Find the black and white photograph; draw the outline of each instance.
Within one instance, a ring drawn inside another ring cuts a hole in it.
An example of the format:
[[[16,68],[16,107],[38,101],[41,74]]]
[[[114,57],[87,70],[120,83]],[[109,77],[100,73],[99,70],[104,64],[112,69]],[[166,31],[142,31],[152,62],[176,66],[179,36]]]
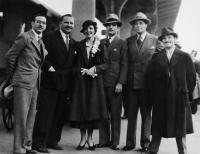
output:
[[[193,154],[200,154],[200,51],[199,32],[200,22],[199,0],[0,0],[0,154],[41,154],[45,153],[56,154]]]

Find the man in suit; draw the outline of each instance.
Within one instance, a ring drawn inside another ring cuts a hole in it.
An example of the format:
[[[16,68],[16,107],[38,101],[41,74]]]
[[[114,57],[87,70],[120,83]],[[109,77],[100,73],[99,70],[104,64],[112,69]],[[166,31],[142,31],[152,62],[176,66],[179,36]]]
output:
[[[148,103],[146,98],[147,92],[144,77],[145,79],[145,75],[146,69],[150,60],[152,56],[155,51],[157,41],[157,37],[151,34],[146,31],[147,27],[151,22],[143,12],[137,12],[133,20],[130,21],[130,23],[133,27],[133,30],[137,33],[127,39],[128,51],[128,74],[127,78],[128,98],[128,124],[127,131],[126,146],[122,148],[125,151],[131,150],[135,148],[136,144],[136,135],[137,121],[138,109],[140,109],[141,116],[142,122],[140,143],[142,148],[141,151],[146,151],[148,147],[150,140],[151,117],[150,109],[147,104]]]
[[[164,48],[161,52],[154,54],[147,70],[146,78],[147,84],[150,94],[149,101],[152,102],[152,124],[151,129],[152,139],[148,149],[147,154],[157,154],[161,141],[161,137],[170,138],[176,138],[177,148],[179,154],[187,154],[186,138],[186,134],[190,134],[193,133],[193,129],[192,116],[191,112],[190,103],[193,99],[193,90],[195,86],[196,82],[196,72],[191,58],[188,53],[184,52],[176,47],[175,42],[178,36],[171,27],[164,27],[159,38],[164,44]]]
[[[14,87],[14,143],[14,147],[13,154],[23,154],[25,153],[30,154],[34,154],[37,152],[31,149],[32,139],[32,132],[35,119],[36,107],[36,102],[37,102],[40,74],[41,70],[40,69],[45,57],[47,52],[41,39],[43,31],[46,29],[46,17],[42,15],[36,15],[33,19],[31,23],[32,29],[27,32],[20,34],[16,39],[13,45],[8,51],[6,55],[7,63],[8,75],[8,79]]]
[[[70,34],[73,29],[74,25],[74,19],[72,15],[66,14],[61,17],[60,21],[60,25],[59,29],[52,32],[47,33],[43,38],[46,48],[49,54],[46,58],[42,69],[43,69],[41,84],[41,89],[39,93],[39,97],[33,135],[33,142],[34,148],[39,152],[49,152],[46,147],[58,150],[63,150],[58,144],[61,138],[62,129],[64,124],[64,119],[67,115],[66,103],[70,100],[72,88],[72,70],[76,53],[74,48],[75,42],[71,37]]]
[[[119,149],[118,145],[119,145],[120,138],[121,120],[122,98],[122,88],[123,84],[125,84],[127,73],[127,51],[126,42],[118,37],[118,33],[122,24],[117,15],[115,14],[109,14],[104,25],[106,26],[107,30],[107,35],[108,35],[106,39],[102,40],[102,44],[104,44],[107,55],[108,53],[109,65],[107,70],[103,75],[103,79],[105,90],[105,91],[107,106],[110,118],[110,121],[106,120],[105,119],[102,123],[99,131],[100,135],[99,144],[96,146],[100,148],[103,147],[110,146],[110,148],[114,150],[118,150]],[[111,124],[111,128],[110,130],[110,126]]]

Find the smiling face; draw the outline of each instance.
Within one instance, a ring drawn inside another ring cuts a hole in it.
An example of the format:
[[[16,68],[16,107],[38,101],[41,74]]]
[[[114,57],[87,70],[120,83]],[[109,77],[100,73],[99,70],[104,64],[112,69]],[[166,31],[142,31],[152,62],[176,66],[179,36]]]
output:
[[[142,20],[138,20],[134,22],[136,23],[133,24],[134,31],[137,33],[141,33],[139,34],[146,32],[147,27],[147,23]]]
[[[85,29],[83,33],[84,34],[86,38],[92,38],[93,37],[95,33],[95,29],[93,25],[90,25],[86,28]]]
[[[44,16],[36,16],[34,21],[31,22],[32,27],[37,34],[41,34],[46,28],[46,17]]]
[[[60,27],[62,31],[66,34],[70,34],[72,31],[74,27],[74,18],[72,17],[66,16],[65,15],[60,23]]]
[[[167,35],[163,37],[162,40],[163,43],[166,49],[169,49],[175,46],[175,44],[176,38],[172,35]]]

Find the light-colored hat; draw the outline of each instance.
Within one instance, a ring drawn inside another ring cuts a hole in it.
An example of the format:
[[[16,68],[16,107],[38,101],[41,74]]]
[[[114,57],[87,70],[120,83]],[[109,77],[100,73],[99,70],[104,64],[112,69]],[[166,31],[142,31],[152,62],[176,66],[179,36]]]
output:
[[[162,41],[163,37],[168,35],[172,35],[176,38],[178,38],[178,34],[174,32],[174,30],[170,27],[164,27],[161,32],[161,37],[160,35],[158,39]]]
[[[130,22],[131,25],[134,25],[135,22],[139,20],[141,20],[148,24],[148,25],[151,24],[151,20],[148,18],[147,17],[144,13],[140,12],[136,13],[136,14],[132,20]]]
[[[113,13],[112,13],[108,15],[106,19],[106,23],[105,21],[104,26],[106,26],[111,23],[116,23],[120,28],[122,25],[122,23],[117,15]]]

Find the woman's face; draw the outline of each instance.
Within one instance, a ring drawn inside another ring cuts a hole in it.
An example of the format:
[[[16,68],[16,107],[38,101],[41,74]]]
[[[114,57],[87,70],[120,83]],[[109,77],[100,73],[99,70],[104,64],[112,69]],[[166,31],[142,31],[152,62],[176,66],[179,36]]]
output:
[[[90,38],[94,36],[95,32],[94,26],[92,25],[88,26],[84,31],[84,34],[86,38]]]

